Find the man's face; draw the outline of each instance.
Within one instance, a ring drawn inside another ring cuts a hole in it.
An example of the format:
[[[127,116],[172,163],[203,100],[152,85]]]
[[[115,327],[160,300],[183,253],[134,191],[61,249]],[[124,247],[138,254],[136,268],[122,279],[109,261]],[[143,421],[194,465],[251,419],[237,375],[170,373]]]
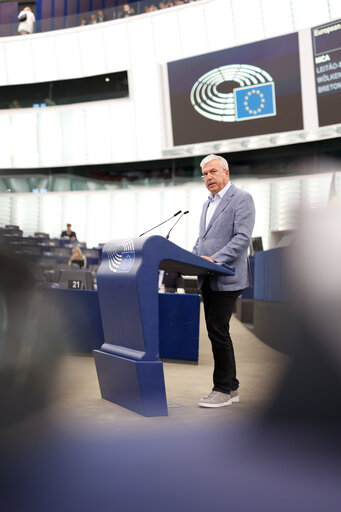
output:
[[[202,173],[205,178],[205,185],[208,190],[214,195],[216,194],[226,186],[229,181],[229,170],[222,170],[221,164],[219,160],[215,159],[216,160],[212,160],[203,167]]]

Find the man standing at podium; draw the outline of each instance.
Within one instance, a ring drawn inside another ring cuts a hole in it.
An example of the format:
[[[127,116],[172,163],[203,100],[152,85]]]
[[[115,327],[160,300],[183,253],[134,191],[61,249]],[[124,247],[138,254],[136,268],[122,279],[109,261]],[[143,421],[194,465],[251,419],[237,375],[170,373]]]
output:
[[[209,155],[201,161],[202,178],[209,193],[208,200],[204,203],[199,228],[199,235],[193,250],[195,254],[215,263],[220,264],[224,263],[235,267],[235,276],[219,276],[215,275],[198,278],[198,284],[203,297],[206,324],[209,338],[211,342],[214,360],[213,389],[208,395],[201,398],[198,406],[213,408],[226,406],[239,401],[238,389],[239,385],[236,374],[236,366],[233,346],[229,330],[229,325],[234,303],[245,288],[251,285],[251,279],[247,255],[255,219],[255,209],[252,197],[248,192],[238,188],[230,182],[228,162],[223,158],[216,155]]]

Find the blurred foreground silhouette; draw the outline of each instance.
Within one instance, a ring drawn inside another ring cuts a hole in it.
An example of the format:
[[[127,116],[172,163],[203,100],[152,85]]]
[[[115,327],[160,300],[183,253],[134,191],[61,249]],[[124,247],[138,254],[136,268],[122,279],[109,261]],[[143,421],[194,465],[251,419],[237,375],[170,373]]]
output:
[[[259,417],[246,422],[206,427],[190,427],[168,430],[166,418],[154,420],[161,426],[155,435],[146,429],[108,434],[57,431],[42,411],[53,397],[53,385],[64,336],[58,330],[57,313],[39,301],[28,270],[23,263],[16,261],[2,247],[0,256],[1,366],[1,438],[0,474],[2,485],[0,496],[1,510],[8,511],[140,511],[200,511],[232,509],[236,512],[339,511],[341,507],[340,485],[341,469],[340,453],[341,357],[341,276],[339,258],[341,251],[341,215],[337,209],[302,217],[296,243],[288,260],[288,278],[291,282],[292,302],[288,322],[295,322],[295,339],[288,340],[291,353],[290,363],[277,395]]]

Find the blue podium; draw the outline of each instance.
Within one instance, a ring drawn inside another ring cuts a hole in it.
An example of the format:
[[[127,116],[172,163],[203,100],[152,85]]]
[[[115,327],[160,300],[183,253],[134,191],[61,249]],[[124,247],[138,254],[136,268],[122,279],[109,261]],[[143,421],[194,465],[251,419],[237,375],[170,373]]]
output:
[[[160,236],[153,236],[146,238],[136,238],[111,241],[104,246],[101,265],[98,271],[97,280],[100,307],[105,341],[100,350],[94,350],[94,358],[102,397],[145,416],[164,416],[168,414],[163,371],[163,364],[159,359],[159,320],[158,269],[169,271],[180,272],[185,275],[202,275],[207,274],[234,275],[234,268],[226,265],[218,265],[196,256]]]

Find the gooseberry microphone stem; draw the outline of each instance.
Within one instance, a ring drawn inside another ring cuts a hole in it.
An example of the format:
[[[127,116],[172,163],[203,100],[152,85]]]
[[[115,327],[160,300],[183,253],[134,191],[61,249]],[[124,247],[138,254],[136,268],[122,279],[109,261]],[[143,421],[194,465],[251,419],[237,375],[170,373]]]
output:
[[[167,241],[168,240],[171,232],[175,226],[180,220],[183,216],[189,213],[188,209],[187,211],[183,212],[181,216],[177,220],[171,228],[168,233],[166,237]]]
[[[169,221],[174,217],[175,217],[181,213],[182,212],[181,210],[177,212],[169,218],[168,219],[153,227],[138,236],[140,237],[155,229],[160,226]]]

